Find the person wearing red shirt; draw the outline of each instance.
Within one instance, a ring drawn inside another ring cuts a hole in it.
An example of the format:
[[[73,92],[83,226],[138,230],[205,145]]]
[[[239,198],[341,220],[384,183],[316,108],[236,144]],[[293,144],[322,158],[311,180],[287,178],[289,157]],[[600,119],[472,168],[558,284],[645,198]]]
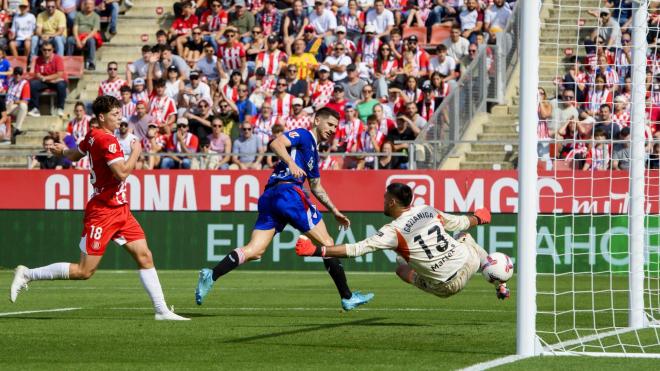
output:
[[[199,21],[190,2],[183,3],[183,11],[181,17],[176,18],[171,27],[168,38],[171,46],[176,47],[178,55],[183,55],[184,45],[190,36],[193,29],[194,28],[199,26]]]
[[[238,39],[238,30],[232,26],[225,28],[224,35],[227,41],[223,44],[219,45],[217,55],[222,64],[222,66],[226,72],[237,70],[242,72],[246,70],[247,66],[246,59],[246,51],[244,46]]]
[[[41,48],[43,55],[36,59],[33,78],[30,82],[30,90],[32,94],[29,106],[31,109],[28,114],[34,117],[40,116],[39,105],[40,107],[40,97],[42,92],[47,89],[55,90],[57,95],[56,106],[56,114],[60,117],[64,116],[64,108],[67,92],[67,78],[64,68],[63,57],[54,53],[54,48],[50,43],[45,43]]]
[[[324,106],[332,109],[336,111],[340,114],[340,121],[343,121],[345,118],[345,107],[347,102],[348,102],[345,98],[345,94],[343,85],[339,84],[335,84],[334,87],[332,99]]]
[[[210,9],[203,13],[199,19],[201,27],[203,31],[203,41],[210,43],[213,47],[214,51],[217,51],[218,46],[216,40],[216,38],[220,36],[220,31],[228,26],[228,13],[222,7],[222,2],[219,0],[213,0],[210,4]]]
[[[176,132],[172,133],[168,139],[166,145],[167,152],[176,153],[196,153],[198,150],[199,140],[197,136],[189,132],[188,119],[182,117],[177,120],[177,128]],[[178,156],[173,155],[171,156],[163,157],[160,165],[161,169],[190,169],[192,157]]]
[[[91,167],[90,182],[95,190],[85,209],[83,233],[79,245],[81,252],[79,263],[56,263],[33,269],[20,265],[16,269],[10,289],[10,301],[15,302],[19,293],[27,287],[28,282],[43,280],[87,280],[93,276],[105,252],[107,244],[113,240],[129,252],[138,265],[140,279],[154,306],[156,320],[189,320],[177,315],[168,309],[153,261],[151,252],[147,244],[144,232],[138,222],[131,213],[126,192],[126,180],[134,169],[141,153],[141,144],[137,141],[131,142],[131,155],[125,160],[123,150],[113,133],[120,125],[120,103],[116,98],[108,96],[97,97],[93,104],[93,110],[101,127],[89,131],[78,148],[69,149],[63,144],[56,144],[53,152],[56,156],[65,157],[72,161],[80,161],[85,155],[89,157]]]

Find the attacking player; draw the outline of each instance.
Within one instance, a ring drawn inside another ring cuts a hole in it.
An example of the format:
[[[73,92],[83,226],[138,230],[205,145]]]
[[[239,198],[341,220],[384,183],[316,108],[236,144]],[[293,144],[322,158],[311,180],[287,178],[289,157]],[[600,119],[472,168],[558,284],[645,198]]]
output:
[[[127,160],[117,139],[113,134],[120,124],[121,112],[121,104],[116,98],[109,96],[99,96],[93,103],[93,110],[98,120],[100,128],[89,131],[77,149],[68,149],[63,145],[56,145],[55,154],[76,161],[88,156],[90,164],[90,182],[94,187],[94,194],[87,204],[85,210],[82,235],[79,246],[81,254],[79,263],[55,263],[47,266],[31,269],[21,265],[16,268],[15,274],[10,290],[10,301],[15,302],[20,291],[27,288],[29,281],[45,280],[85,280],[91,278],[99,264],[108,244],[111,239],[126,249],[136,262],[139,268],[139,277],[154,306],[156,320],[189,320],[170,311],[167,307],[157,273],[142,228],[130,211],[127,200],[125,180],[134,169],[141,152],[141,147],[138,141],[131,143],[131,153]]]
[[[316,112],[313,122],[313,130],[297,129],[287,132],[273,140],[268,147],[277,154],[281,161],[276,165],[263,193],[258,201],[258,216],[249,244],[232,251],[212,269],[205,268],[200,271],[195,297],[200,306],[216,280],[247,261],[260,259],[275,235],[283,230],[288,223],[316,243],[323,245],[333,245],[333,240],[328,233],[320,213],[310,200],[303,189],[305,178],[309,183],[311,192],[335,217],[342,227],[346,228],[350,227],[350,220],[335,207],[321,184],[319,170],[318,143],[327,140],[332,137],[338,127],[339,113],[325,106]],[[331,276],[339,292],[344,310],[350,310],[373,299],[373,293],[350,292],[343,267],[338,258],[328,258],[323,260],[326,269]]]
[[[396,273],[402,280],[417,287],[422,290],[444,298],[456,294],[464,288],[472,275],[476,273],[488,254],[467,232],[455,239],[446,231],[462,231],[477,225],[490,223],[491,216],[489,210],[483,208],[468,216],[456,216],[443,213],[430,206],[411,206],[413,194],[409,186],[399,183],[392,183],[387,188],[384,198],[384,213],[395,220],[380,229],[376,234],[360,242],[336,246],[314,246],[309,239],[301,237],[296,244],[296,253],[301,256],[338,257],[357,257],[378,250],[395,250],[399,255],[397,259],[398,265]],[[496,285],[497,298],[504,299],[509,298],[509,291],[504,283]]]

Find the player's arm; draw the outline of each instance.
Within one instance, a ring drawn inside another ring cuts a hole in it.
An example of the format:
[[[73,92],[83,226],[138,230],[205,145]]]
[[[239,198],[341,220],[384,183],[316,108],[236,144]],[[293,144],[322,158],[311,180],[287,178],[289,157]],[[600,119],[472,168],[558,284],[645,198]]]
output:
[[[392,250],[398,247],[397,231],[390,225],[385,225],[375,234],[359,242],[351,244],[346,244],[335,246],[316,246],[308,239],[301,237],[296,245],[296,254],[300,256],[335,257],[341,258],[346,257],[354,257],[361,256],[379,250]]]
[[[79,160],[86,156],[86,154],[84,154],[77,148],[73,149],[69,149],[65,144],[59,143],[54,144],[55,148],[54,150],[54,154],[59,157],[64,157],[74,162]]]
[[[292,145],[291,141],[288,139],[286,135],[281,135],[270,143],[269,147],[283,162],[287,164],[291,172],[294,177],[299,178],[305,176],[305,172],[298,166],[288,153],[287,148],[290,148]]]
[[[142,150],[141,144],[136,140],[131,143],[131,153],[127,161],[116,161],[109,165],[114,177],[120,181],[124,181],[130,174],[134,170]]]
[[[490,210],[482,208],[477,210],[471,215],[466,215],[456,216],[438,211],[438,217],[447,231],[462,231],[478,225],[489,224],[491,220]]]
[[[350,221],[348,217],[347,217],[338,210],[332,202],[329,196],[321,184],[320,178],[308,178],[310,189],[313,195],[330,211],[331,211],[335,218],[341,225],[345,230],[350,226]]]

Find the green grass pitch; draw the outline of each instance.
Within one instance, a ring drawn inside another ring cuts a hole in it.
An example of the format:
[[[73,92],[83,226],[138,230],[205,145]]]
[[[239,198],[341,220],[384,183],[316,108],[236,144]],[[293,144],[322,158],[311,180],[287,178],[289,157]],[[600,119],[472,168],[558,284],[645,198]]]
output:
[[[513,299],[501,303],[496,299],[493,288],[479,276],[474,277],[465,291],[449,299],[439,299],[400,282],[394,274],[348,274],[351,288],[372,291],[377,295],[372,303],[354,311],[342,313],[336,292],[329,277],[323,272],[251,272],[238,270],[222,278],[201,308],[194,304],[195,271],[159,271],[168,304],[174,305],[176,312],[193,319],[189,322],[154,322],[151,306],[135,272],[100,271],[88,282],[67,281],[36,282],[12,305],[6,298],[0,302],[0,369],[250,369],[341,370],[390,369],[434,370],[457,369],[515,353],[515,286],[512,282]],[[658,361],[567,357],[544,357],[506,365],[500,369],[602,369],[606,368],[657,369]],[[7,296],[13,271],[1,270],[0,285]],[[69,311],[22,313],[59,308],[76,308]]]

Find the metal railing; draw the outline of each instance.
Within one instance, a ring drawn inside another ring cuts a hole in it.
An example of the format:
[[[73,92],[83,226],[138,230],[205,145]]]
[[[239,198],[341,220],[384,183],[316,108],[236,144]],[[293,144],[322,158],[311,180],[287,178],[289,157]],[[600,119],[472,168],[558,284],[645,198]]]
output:
[[[506,87],[509,83],[518,59],[517,42],[519,31],[519,6],[516,6],[505,30],[497,34],[496,44],[488,44],[488,38],[486,34],[486,42],[479,47],[477,55],[474,59],[463,71],[460,79],[454,88],[437,109],[426,128],[418,136],[415,142],[416,147],[413,167],[421,169],[437,169],[445,158],[450,154],[455,147],[456,143],[460,143],[463,136],[476,115],[481,112],[485,112],[487,103],[504,104]]]

